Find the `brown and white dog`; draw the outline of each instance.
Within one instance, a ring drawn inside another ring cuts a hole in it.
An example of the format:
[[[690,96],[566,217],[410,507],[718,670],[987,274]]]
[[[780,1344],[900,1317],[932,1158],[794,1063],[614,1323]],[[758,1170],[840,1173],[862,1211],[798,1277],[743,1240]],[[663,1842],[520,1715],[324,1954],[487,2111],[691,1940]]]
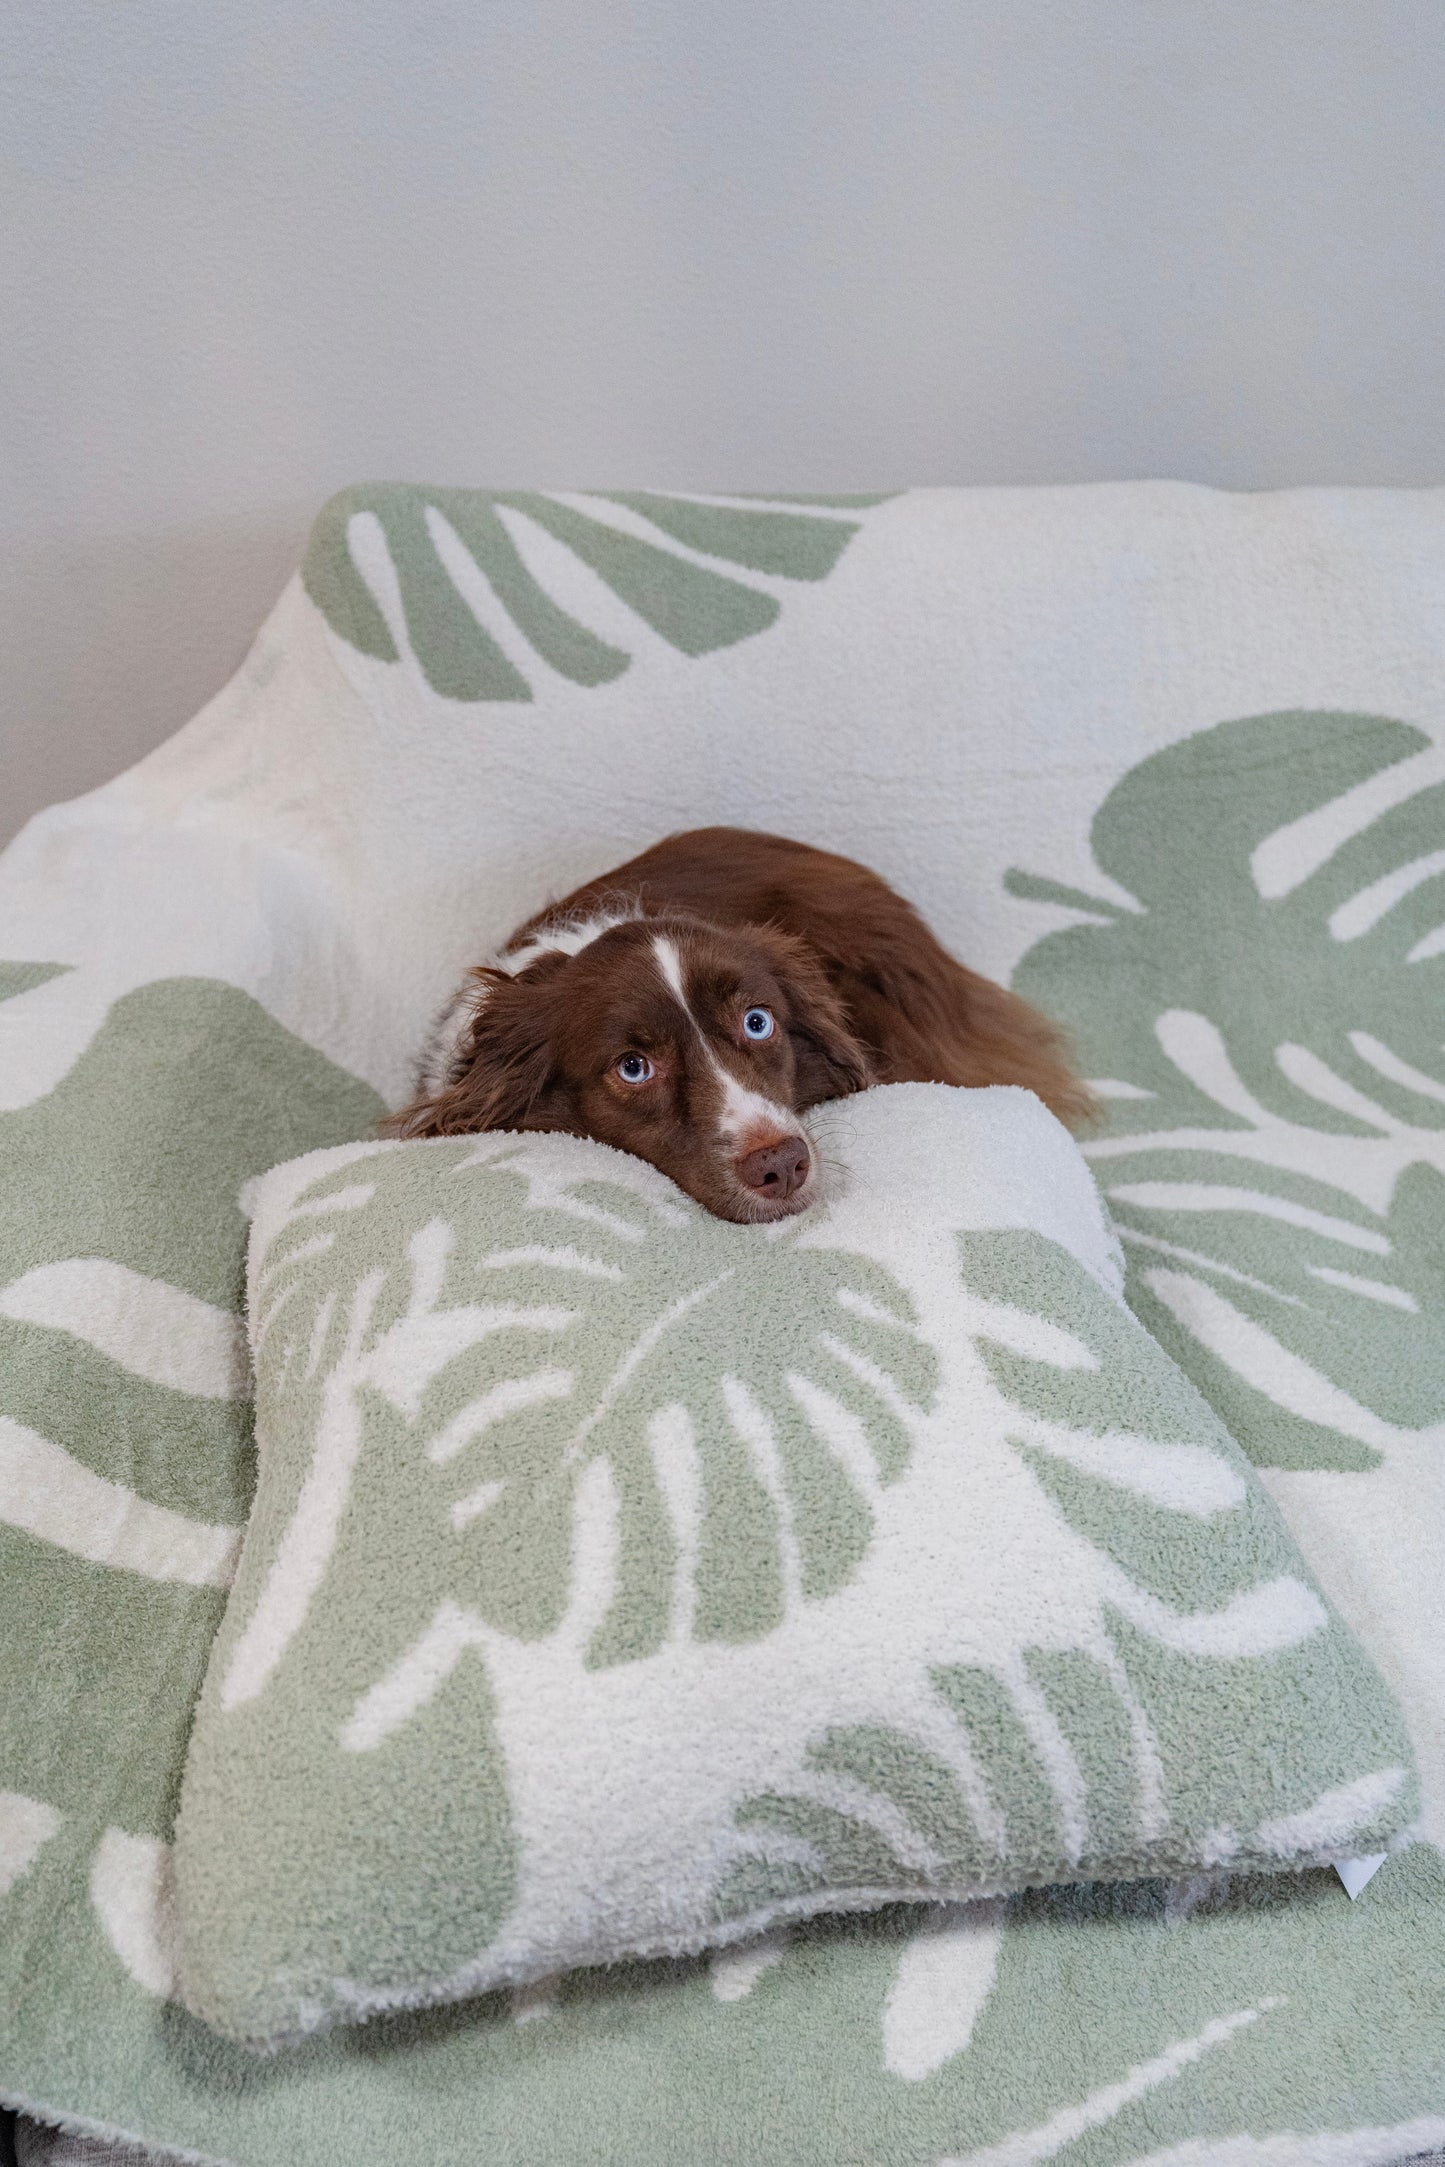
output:
[[[648,1160],[715,1215],[738,1221],[768,1221],[805,1210],[820,1194],[819,1154],[799,1118],[811,1107],[878,1083],[1015,1084],[1031,1089],[1066,1123],[1091,1115],[1088,1093],[1065,1064],[1059,1031],[1019,998],[955,962],[911,906],[864,866],[803,844],[741,829],[709,828],[673,836],[527,920],[492,963],[473,969],[434,1032],[418,1077],[418,1098],[387,1124],[406,1137],[446,1136],[498,1129],[557,1130],[602,1141]]]

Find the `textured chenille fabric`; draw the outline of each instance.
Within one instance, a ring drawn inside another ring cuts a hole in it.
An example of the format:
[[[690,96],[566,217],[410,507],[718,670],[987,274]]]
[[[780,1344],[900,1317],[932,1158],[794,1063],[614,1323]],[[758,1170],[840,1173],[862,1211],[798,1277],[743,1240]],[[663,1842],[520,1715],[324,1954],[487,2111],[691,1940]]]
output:
[[[549,1134],[344,1146],[284,1165],[256,1185],[247,1291],[261,1468],[256,1502],[192,1736],[175,1843],[182,1997],[228,2036],[268,2045],[350,2016],[535,1981],[585,1965],[725,1945],[789,1918],[922,1896],[958,1901],[1051,1882],[1298,1866],[1396,1847],[1419,1809],[1405,1730],[1374,1669],[1325,1603],[1249,1465],[1206,1404],[1124,1306],[1119,1249],[1077,1147],[1029,1092],[899,1084],[820,1110],[838,1194],[826,1208],[762,1229],[717,1221],[644,1163],[590,1141]]]
[[[369,485],[334,500],[240,671],[201,715],[124,777],[35,819],[0,859],[0,2099],[48,2121],[231,2167],[477,2167],[925,2167],[1044,2159],[1123,2167],[1374,2167],[1445,2144],[1445,924],[1445,490],[1326,489],[1240,495],[1154,482],[1064,489],[927,489],[823,500]],[[221,2038],[179,2004],[174,1835],[182,1760],[256,1477],[238,1329],[252,1179],[298,1153],[370,1136],[462,970],[540,906],[678,828],[751,824],[857,857],[915,901],[949,949],[1060,1017],[1108,1118],[1082,1145],[1125,1251],[1127,1304],[1222,1419],[1406,1716],[1421,1782],[1423,1840],[1388,1860],[1352,1904],[1331,1870],[1065,1884],[951,1907],[914,1903],[793,1922],[695,1958],[630,1961],[334,2031],[269,2058]]]

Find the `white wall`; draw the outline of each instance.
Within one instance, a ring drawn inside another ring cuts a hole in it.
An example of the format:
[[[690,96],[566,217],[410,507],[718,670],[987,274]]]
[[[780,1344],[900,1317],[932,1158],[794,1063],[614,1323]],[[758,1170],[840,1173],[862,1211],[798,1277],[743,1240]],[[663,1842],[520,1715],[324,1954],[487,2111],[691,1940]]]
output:
[[[1435,0],[401,0],[6,0],[0,15],[0,833],[42,803],[99,781],[170,731],[228,675],[295,558],[310,512],[336,485],[379,475],[480,482],[794,488],[1173,475],[1250,488],[1313,480],[1415,483],[1445,479],[1445,5]]]

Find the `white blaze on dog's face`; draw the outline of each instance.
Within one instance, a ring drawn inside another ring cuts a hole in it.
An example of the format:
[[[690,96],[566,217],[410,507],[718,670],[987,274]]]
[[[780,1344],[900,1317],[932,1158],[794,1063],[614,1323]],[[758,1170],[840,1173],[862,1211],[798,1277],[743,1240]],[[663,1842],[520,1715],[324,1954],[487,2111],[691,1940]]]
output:
[[[596,1138],[648,1160],[708,1209],[731,1220],[766,1221],[798,1213],[818,1199],[818,1159],[799,1118],[811,1105],[864,1087],[871,1079],[865,1054],[851,1035],[827,981],[799,943],[768,928],[724,929],[680,916],[609,923],[583,942],[542,946],[547,931],[529,938],[523,969],[479,973],[475,1012],[453,1058],[450,1081],[423,1133],[460,1133],[481,1128],[555,1129]]]
[[[723,1155],[731,1157],[733,1173],[749,1198],[749,1216],[785,1216],[806,1209],[817,1197],[819,1184],[816,1159],[798,1117],[799,1110],[758,1089],[759,1056],[784,1030],[775,1008],[726,984],[712,1005],[711,1033],[694,1012],[707,998],[706,984],[700,982],[689,995],[682,944],[675,933],[653,933],[651,946],[662,978],[685,1018],[716,1092],[714,1125],[717,1144]],[[769,984],[762,988],[777,1000],[776,986]]]

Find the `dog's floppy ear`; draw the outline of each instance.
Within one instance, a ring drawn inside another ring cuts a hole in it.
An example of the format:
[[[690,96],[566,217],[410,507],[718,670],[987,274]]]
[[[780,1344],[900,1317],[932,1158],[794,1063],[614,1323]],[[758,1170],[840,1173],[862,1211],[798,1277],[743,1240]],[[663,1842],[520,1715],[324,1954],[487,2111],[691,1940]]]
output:
[[[552,1008],[545,984],[516,979],[501,971],[480,967],[469,974],[476,987],[475,1007],[458,1043],[450,1081],[390,1117],[382,1125],[385,1131],[404,1137],[432,1137],[470,1134],[526,1125],[547,1093],[553,1070],[551,1040]]]
[[[849,1028],[843,1007],[823,972],[800,944],[790,939],[783,944],[775,966],[787,994],[789,1010],[788,1032],[794,1049],[797,1110],[863,1090],[876,1080],[865,1049]]]

